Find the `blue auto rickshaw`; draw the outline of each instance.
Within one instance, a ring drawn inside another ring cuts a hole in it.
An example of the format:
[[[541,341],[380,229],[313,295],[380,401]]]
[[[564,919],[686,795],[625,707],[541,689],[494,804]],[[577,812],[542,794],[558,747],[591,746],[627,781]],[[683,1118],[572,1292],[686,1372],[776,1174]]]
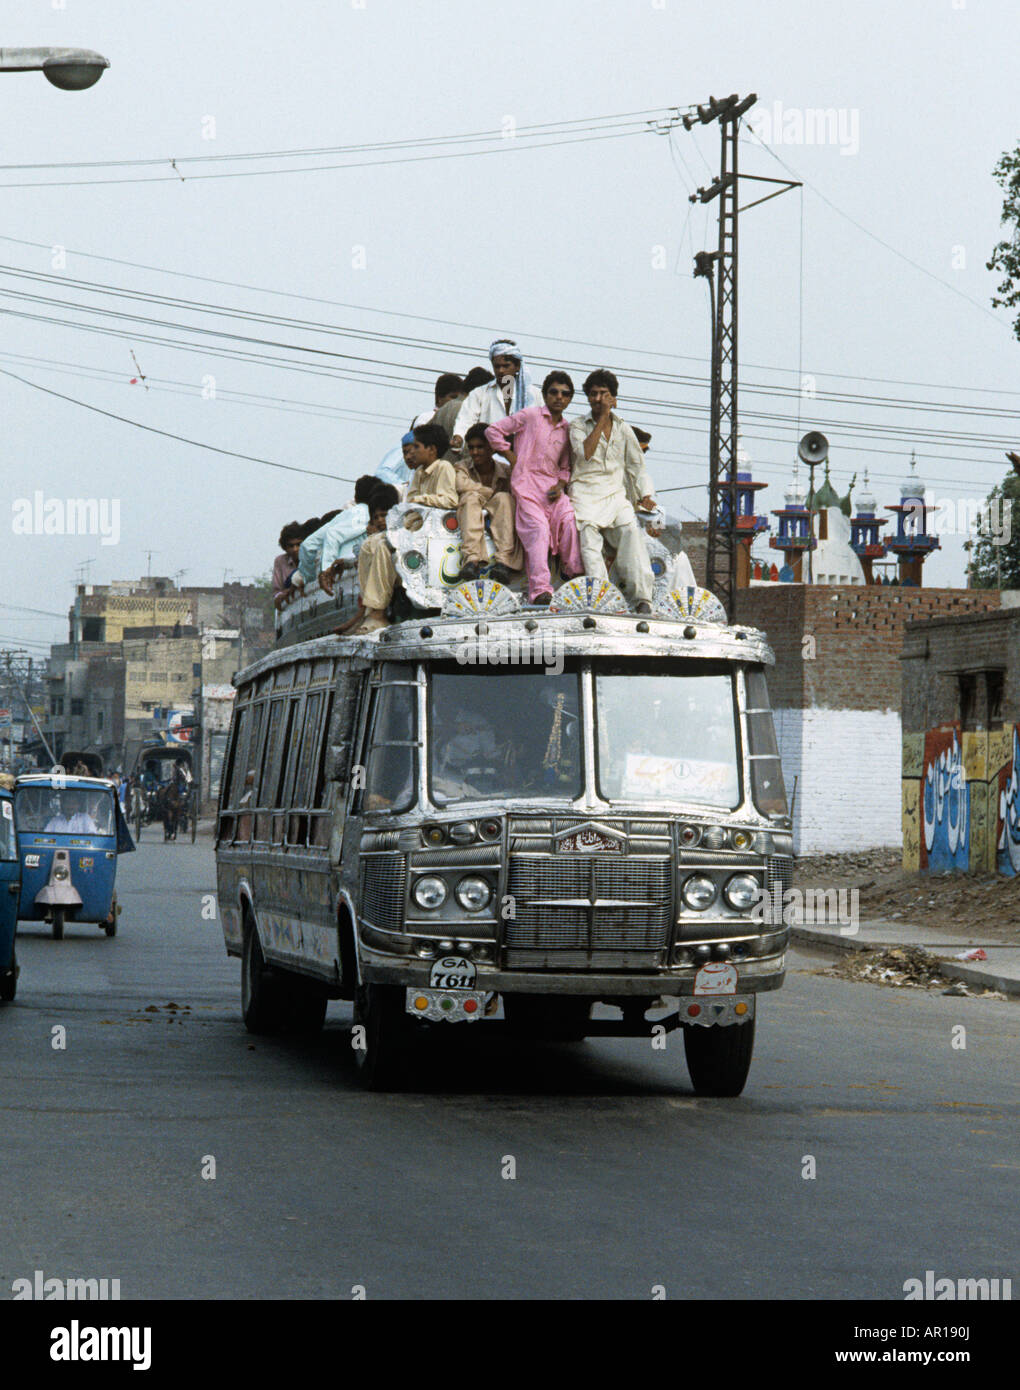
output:
[[[49,773],[18,776],[14,791],[14,810],[19,856],[21,885],[18,912],[20,921],[50,921],[54,940],[62,939],[66,921],[97,924],[110,938],[116,934],[119,909],[115,889],[117,855],[135,850],[113,783],[101,777],[67,775],[58,768]]]
[[[18,974],[15,943],[19,896],[19,862],[13,810],[12,779],[5,776],[0,786],[0,1002],[9,1002],[15,998]]]

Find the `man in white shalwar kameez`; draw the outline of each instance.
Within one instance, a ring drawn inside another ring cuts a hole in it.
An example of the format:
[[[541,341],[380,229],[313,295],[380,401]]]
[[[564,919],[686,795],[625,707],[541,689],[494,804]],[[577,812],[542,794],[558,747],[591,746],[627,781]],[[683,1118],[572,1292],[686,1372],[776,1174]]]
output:
[[[589,415],[573,421],[570,427],[572,474],[568,490],[577,520],[583,562],[586,575],[604,579],[608,577],[603,553],[604,540],[616,551],[616,567],[622,591],[638,612],[650,612],[654,578],[643,531],[636,518],[635,507],[652,512],[656,507],[640,444],[632,428],[614,413],[618,388],[616,376],[605,368],[590,373],[583,388],[590,404]]]

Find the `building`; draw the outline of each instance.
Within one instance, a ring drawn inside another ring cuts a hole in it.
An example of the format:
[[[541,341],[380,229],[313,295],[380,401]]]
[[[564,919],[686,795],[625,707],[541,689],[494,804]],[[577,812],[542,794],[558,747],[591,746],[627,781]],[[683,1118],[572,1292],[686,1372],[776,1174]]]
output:
[[[270,649],[273,639],[272,610],[264,587],[233,583],[220,587],[177,588],[168,578],[149,577],[136,581],[118,581],[106,586],[79,585],[69,615],[69,642],[52,647],[48,673],[48,716],[42,728],[56,757],[71,749],[98,752],[107,768],[130,771],[142,742],[167,727],[171,712],[196,716],[208,735],[200,744],[202,785],[206,793],[215,793],[233,699],[232,674]]]
[[[962,871],[1020,874],[1020,605],[993,611],[915,621],[906,626],[902,658],[902,831],[904,868],[921,872]]]
[[[831,586],[769,582],[737,591],[735,619],[765,631],[777,659],[767,677],[788,794],[793,806],[795,850],[801,855],[885,847],[900,848],[903,822],[898,771],[902,752],[901,701],[901,652],[907,623],[959,614],[978,614],[1001,607],[999,591],[852,585]]]

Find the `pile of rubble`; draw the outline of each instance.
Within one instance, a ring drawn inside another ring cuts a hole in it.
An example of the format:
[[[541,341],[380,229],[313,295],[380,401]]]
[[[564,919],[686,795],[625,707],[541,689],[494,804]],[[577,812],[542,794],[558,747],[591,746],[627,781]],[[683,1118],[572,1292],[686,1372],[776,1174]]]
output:
[[[947,995],[1003,1000],[1007,997],[1000,992],[980,987],[969,987],[961,981],[950,982],[940,969],[940,962],[922,947],[915,945],[872,950],[865,947],[846,952],[822,973],[844,979],[864,981],[901,988],[940,989]]]
[[[872,951],[865,949],[848,951],[823,973],[846,979],[866,980],[897,987],[926,988],[945,987],[950,983],[940,972],[938,961],[921,947],[914,945]]]

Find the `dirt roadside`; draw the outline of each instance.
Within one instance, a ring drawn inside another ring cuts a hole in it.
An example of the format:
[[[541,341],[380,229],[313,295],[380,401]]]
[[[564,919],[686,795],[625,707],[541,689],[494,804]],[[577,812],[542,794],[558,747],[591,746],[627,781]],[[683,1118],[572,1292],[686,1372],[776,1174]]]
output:
[[[921,875],[903,872],[899,850],[874,850],[865,852],[807,857],[797,861],[794,882],[799,890],[858,889],[861,923],[877,919],[902,922],[932,932],[932,940],[959,932],[962,926],[992,942],[1020,946],[1020,877],[1009,878],[1002,875],[952,874]]]

